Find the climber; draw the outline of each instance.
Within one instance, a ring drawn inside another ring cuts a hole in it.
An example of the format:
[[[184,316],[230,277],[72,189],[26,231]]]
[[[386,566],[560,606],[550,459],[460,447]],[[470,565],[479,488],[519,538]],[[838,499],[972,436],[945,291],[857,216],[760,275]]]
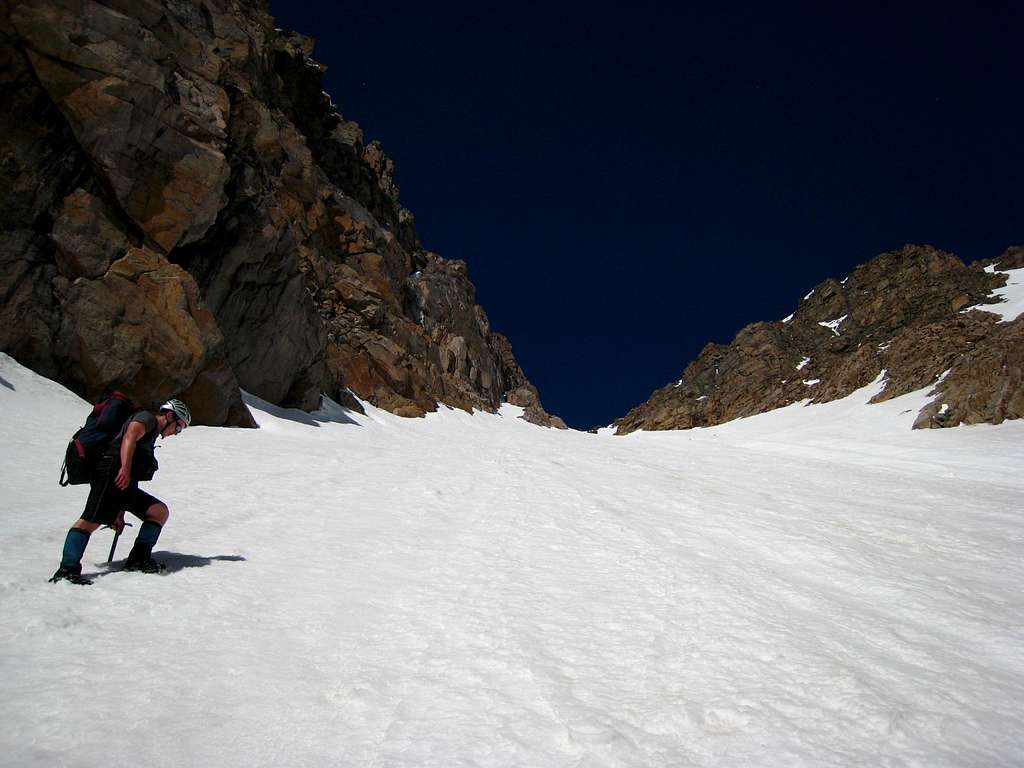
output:
[[[139,481],[150,480],[158,467],[154,453],[156,437],[166,438],[178,434],[190,425],[191,415],[186,405],[178,399],[172,399],[160,406],[156,415],[146,410],[136,411],[125,423],[103,452],[89,476],[90,490],[83,514],[67,533],[60,566],[51,578],[51,582],[66,580],[75,584],[92,584],[81,573],[81,561],[92,532],[102,525],[111,526],[119,535],[125,526],[124,511],[128,511],[143,521],[133,547],[128,556],[123,570],[157,574],[166,568],[151,557],[152,550],[169,516],[168,507],[163,502],[139,488]]]

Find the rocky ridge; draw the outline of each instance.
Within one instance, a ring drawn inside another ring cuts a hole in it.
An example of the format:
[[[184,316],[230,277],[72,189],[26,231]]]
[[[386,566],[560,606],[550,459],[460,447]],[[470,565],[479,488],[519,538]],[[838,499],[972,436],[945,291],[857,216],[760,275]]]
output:
[[[679,380],[655,391],[649,399],[615,422],[617,435],[639,430],[683,429],[714,425],[802,401],[825,402],[841,398],[868,384],[885,371],[885,388],[872,401],[878,402],[933,385],[935,399],[919,413],[914,428],[946,427],[1024,417],[1024,315],[1005,321],[984,307],[997,301],[991,295],[1007,282],[1006,270],[1024,268],[1024,248],[1012,247],[997,259],[964,264],[958,257],[932,247],[908,245],[901,250],[882,254],[860,266],[842,281],[827,279],[802,300],[793,315],[781,321],[755,323],[743,328],[729,345],[709,343],[685,369]]]
[[[412,214],[401,205],[392,163],[376,142],[366,143],[358,125],[343,118],[323,89],[324,67],[312,59],[312,39],[276,29],[263,0],[15,0],[0,11],[0,350],[91,399],[110,385],[125,388],[144,403],[179,394],[192,403],[199,423],[249,425],[239,386],[272,403],[312,410],[323,393],[355,407],[351,393],[400,415],[419,416],[439,406],[493,410],[504,400],[521,406],[532,423],[565,427],[547,412],[513,356],[508,339],[492,331],[462,262],[447,260],[422,247]]]

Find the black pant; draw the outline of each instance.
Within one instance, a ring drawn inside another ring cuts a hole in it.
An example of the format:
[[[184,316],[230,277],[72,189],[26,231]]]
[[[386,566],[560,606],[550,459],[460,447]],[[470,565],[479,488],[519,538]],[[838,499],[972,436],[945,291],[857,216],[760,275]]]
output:
[[[115,480],[120,467],[119,457],[103,456],[97,464],[90,480],[90,492],[81,518],[87,521],[104,525],[110,525],[114,523],[120,511],[125,510],[141,519],[145,519],[147,510],[154,504],[161,503],[159,499],[139,489],[137,481],[132,481],[128,488],[123,491],[116,486]]]

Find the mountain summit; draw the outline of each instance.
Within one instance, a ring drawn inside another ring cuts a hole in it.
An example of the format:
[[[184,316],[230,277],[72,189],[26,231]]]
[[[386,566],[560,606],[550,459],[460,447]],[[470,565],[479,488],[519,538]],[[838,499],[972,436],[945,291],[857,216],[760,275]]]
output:
[[[900,250],[879,255],[841,280],[827,279],[805,296],[793,314],[780,321],[755,323],[743,328],[729,345],[709,343],[676,382],[666,385],[615,423],[618,435],[640,430],[682,429],[719,424],[802,401],[821,403],[845,397],[884,373],[885,387],[871,402],[887,400],[935,384],[934,397],[920,412],[913,427],[944,427],[983,422],[997,423],[1024,415],[1024,248],[1012,247],[997,259],[964,264],[958,257],[932,247],[909,245]]]

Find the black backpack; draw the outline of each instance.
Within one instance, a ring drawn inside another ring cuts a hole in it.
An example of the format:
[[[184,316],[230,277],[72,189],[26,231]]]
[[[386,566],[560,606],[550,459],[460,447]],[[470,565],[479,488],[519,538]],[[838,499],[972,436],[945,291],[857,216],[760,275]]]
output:
[[[59,481],[60,486],[88,483],[93,469],[106,448],[126,423],[139,409],[124,393],[115,390],[95,404],[85,423],[72,437],[67,447]]]

